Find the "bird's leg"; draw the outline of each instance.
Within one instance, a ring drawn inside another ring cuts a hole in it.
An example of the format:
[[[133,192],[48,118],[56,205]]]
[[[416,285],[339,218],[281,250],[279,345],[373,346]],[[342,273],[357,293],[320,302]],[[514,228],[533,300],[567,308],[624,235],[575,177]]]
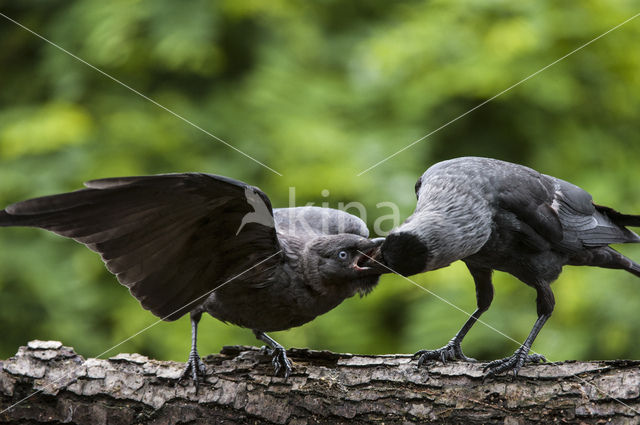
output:
[[[513,370],[514,376],[517,376],[520,369],[525,363],[535,363],[547,361],[543,355],[537,354],[528,354],[532,344],[537,335],[546,321],[551,316],[550,315],[545,315],[539,316],[535,323],[533,328],[524,343],[516,350],[512,356],[490,362],[485,366],[484,371],[486,372],[485,379],[509,370]]]
[[[554,296],[548,284],[544,284],[536,287],[538,294],[537,301],[538,313],[538,317],[532,329],[524,343],[516,350],[512,356],[490,362],[484,367],[485,375],[485,379],[498,374],[512,369],[515,377],[520,369],[525,363],[535,363],[547,361],[545,357],[539,354],[528,354],[533,343],[539,332],[552,313],[555,303]]]
[[[438,349],[432,350],[421,350],[415,353],[413,357],[418,357],[418,366],[420,367],[426,360],[441,360],[443,364],[450,360],[461,360],[471,362],[475,362],[476,360],[468,357],[462,352],[461,343],[465,335],[477,320],[483,311],[478,308],[470,317],[452,339],[444,346]]]
[[[286,349],[263,332],[261,331],[253,330],[256,338],[266,343],[270,347],[267,352],[268,354],[272,356],[272,363],[276,376],[282,369],[285,381],[289,377],[292,370],[292,365],[286,354]]]
[[[450,360],[460,360],[472,362],[477,360],[465,356],[461,348],[461,342],[471,328],[476,322],[483,312],[488,309],[492,301],[494,292],[491,277],[492,269],[477,268],[467,264],[468,267],[473,277],[476,288],[477,309],[474,312],[447,345],[435,350],[420,350],[413,356],[419,358],[418,363],[418,367],[428,360],[441,360],[443,364]]]
[[[184,379],[190,373],[197,391],[199,382],[198,381],[198,376],[200,375],[204,377],[206,372],[206,368],[197,351],[197,330],[198,324],[201,318],[201,313],[191,313],[192,343],[191,349],[188,360],[181,376],[180,380]]]

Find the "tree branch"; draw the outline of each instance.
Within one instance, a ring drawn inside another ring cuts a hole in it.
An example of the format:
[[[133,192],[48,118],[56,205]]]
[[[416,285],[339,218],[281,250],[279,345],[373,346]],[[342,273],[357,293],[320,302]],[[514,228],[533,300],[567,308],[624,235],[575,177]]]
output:
[[[639,411],[640,361],[564,362],[523,367],[518,378],[502,376],[483,382],[482,364],[465,363],[431,364],[418,370],[410,355],[365,356],[296,349],[287,351],[294,365],[293,375],[285,382],[281,377],[273,377],[270,358],[254,347],[225,347],[221,353],[206,357],[207,373],[197,394],[192,382],[177,382],[184,365],[180,363],[155,361],[137,354],[121,354],[108,360],[84,359],[68,347],[54,341],[32,341],[13,357],[0,363],[0,423],[146,424],[193,423],[230,423],[325,424],[381,422],[387,423],[517,424],[584,423],[635,423]]]

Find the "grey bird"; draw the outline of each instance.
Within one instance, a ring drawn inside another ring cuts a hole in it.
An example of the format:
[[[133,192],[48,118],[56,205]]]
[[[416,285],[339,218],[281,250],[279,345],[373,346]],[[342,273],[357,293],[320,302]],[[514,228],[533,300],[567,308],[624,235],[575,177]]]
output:
[[[418,351],[420,366],[427,360],[473,360],[462,354],[461,341],[477,320],[490,306],[493,297],[492,270],[508,272],[534,289],[537,294],[537,319],[525,342],[509,357],[489,362],[485,369],[487,377],[511,370],[516,375],[525,362],[545,361],[543,356],[529,353],[532,343],[552,313],[555,303],[550,285],[559,275],[565,265],[590,266],[625,270],[640,277],[640,265],[611,248],[608,244],[640,242],[640,237],[625,226],[640,226],[640,216],[623,214],[610,208],[593,203],[591,195],[575,185],[524,166],[488,158],[462,157],[438,163],[429,168],[416,183],[417,206],[414,213],[388,235],[380,250],[384,262],[391,270],[406,276],[444,267],[457,260],[465,262],[475,282],[477,308],[451,341],[440,349]]]
[[[269,198],[257,188],[226,177],[197,173],[184,173],[94,180],[85,183],[86,188],[72,192],[37,198],[15,203],[0,212],[0,226],[26,226],[42,228],[75,240],[100,254],[107,267],[145,308],[164,320],[172,321],[190,312],[192,329],[192,346],[183,377],[191,375],[196,385],[206,369],[197,352],[197,329],[201,315],[205,312],[220,320],[253,330],[256,337],[268,345],[276,375],[282,372],[286,380],[292,369],[284,348],[265,333],[299,326],[332,309],[353,294],[365,295],[375,287],[382,271],[366,264],[365,252],[371,254],[383,239],[370,240],[367,227],[361,219],[340,210],[312,207],[273,209]]]

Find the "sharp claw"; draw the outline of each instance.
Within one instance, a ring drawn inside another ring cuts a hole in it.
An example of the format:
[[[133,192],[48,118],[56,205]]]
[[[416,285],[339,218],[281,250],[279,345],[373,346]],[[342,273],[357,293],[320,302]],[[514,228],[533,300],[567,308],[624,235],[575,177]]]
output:
[[[423,355],[420,355],[418,359],[417,366],[419,368],[421,367],[426,359],[425,358]]]
[[[189,358],[178,381],[180,382],[184,380],[184,378],[190,375],[194,383],[195,388],[197,393],[199,386],[199,375],[206,376],[206,367],[200,358],[197,352],[192,351],[189,356]]]
[[[513,372],[514,377],[517,377],[521,368],[527,363],[537,363],[541,361],[546,361],[545,357],[539,354],[523,355],[521,350],[517,350],[512,356],[490,362],[483,368],[484,376],[483,381],[488,378],[509,370]]]
[[[280,362],[279,353],[276,353],[273,358],[272,360],[272,364],[274,367],[274,374],[277,376],[279,373],[282,367]]]
[[[272,355],[272,360],[271,362],[274,368],[274,375],[278,376],[282,370],[283,374],[285,382],[290,375],[292,370],[292,365],[286,354],[286,351],[282,348],[276,348],[271,350],[270,355]]]
[[[289,377],[292,370],[290,364],[287,364],[284,370],[284,380],[286,381]]]
[[[413,359],[418,359],[417,366],[417,367],[421,367],[427,359],[428,359],[426,354],[427,352],[427,350],[420,350],[413,355]]]
[[[462,361],[476,362],[475,359],[465,356],[459,344],[454,342],[450,342],[445,346],[435,350],[421,350],[415,353],[413,357],[414,359],[418,356],[418,368],[427,360],[440,360],[444,365],[449,361],[463,360]]]
[[[532,354],[528,356],[528,360],[527,361],[534,363],[547,362],[547,360],[545,356],[540,354]]]

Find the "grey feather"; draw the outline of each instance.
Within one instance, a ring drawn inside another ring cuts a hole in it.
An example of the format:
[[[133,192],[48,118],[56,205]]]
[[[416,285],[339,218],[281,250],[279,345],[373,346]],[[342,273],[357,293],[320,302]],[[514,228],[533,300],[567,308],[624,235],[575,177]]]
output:
[[[464,157],[441,162],[430,167],[416,183],[417,204],[415,212],[386,238],[379,255],[390,268],[405,276],[442,267],[456,260],[464,260],[475,279],[478,309],[449,344],[439,350],[422,350],[420,364],[427,359],[464,359],[460,346],[463,337],[477,319],[490,305],[493,295],[491,270],[509,272],[537,291],[537,309],[539,317],[526,342],[512,357],[489,364],[490,374],[512,369],[516,372],[523,365],[532,342],[553,310],[555,301],[549,285],[558,277],[564,265],[585,265],[622,269],[640,277],[640,265],[613,250],[608,244],[640,242],[640,237],[624,226],[629,225],[640,226],[640,216],[623,214],[607,207],[595,205],[590,194],[577,186],[563,180],[540,173],[528,167],[488,158]]]
[[[274,215],[277,228],[291,232],[301,233],[332,234],[348,233],[359,235],[366,238],[370,236],[365,222],[359,218],[344,211],[327,208],[322,208],[314,206],[305,206],[303,207],[283,208],[274,210]]]

